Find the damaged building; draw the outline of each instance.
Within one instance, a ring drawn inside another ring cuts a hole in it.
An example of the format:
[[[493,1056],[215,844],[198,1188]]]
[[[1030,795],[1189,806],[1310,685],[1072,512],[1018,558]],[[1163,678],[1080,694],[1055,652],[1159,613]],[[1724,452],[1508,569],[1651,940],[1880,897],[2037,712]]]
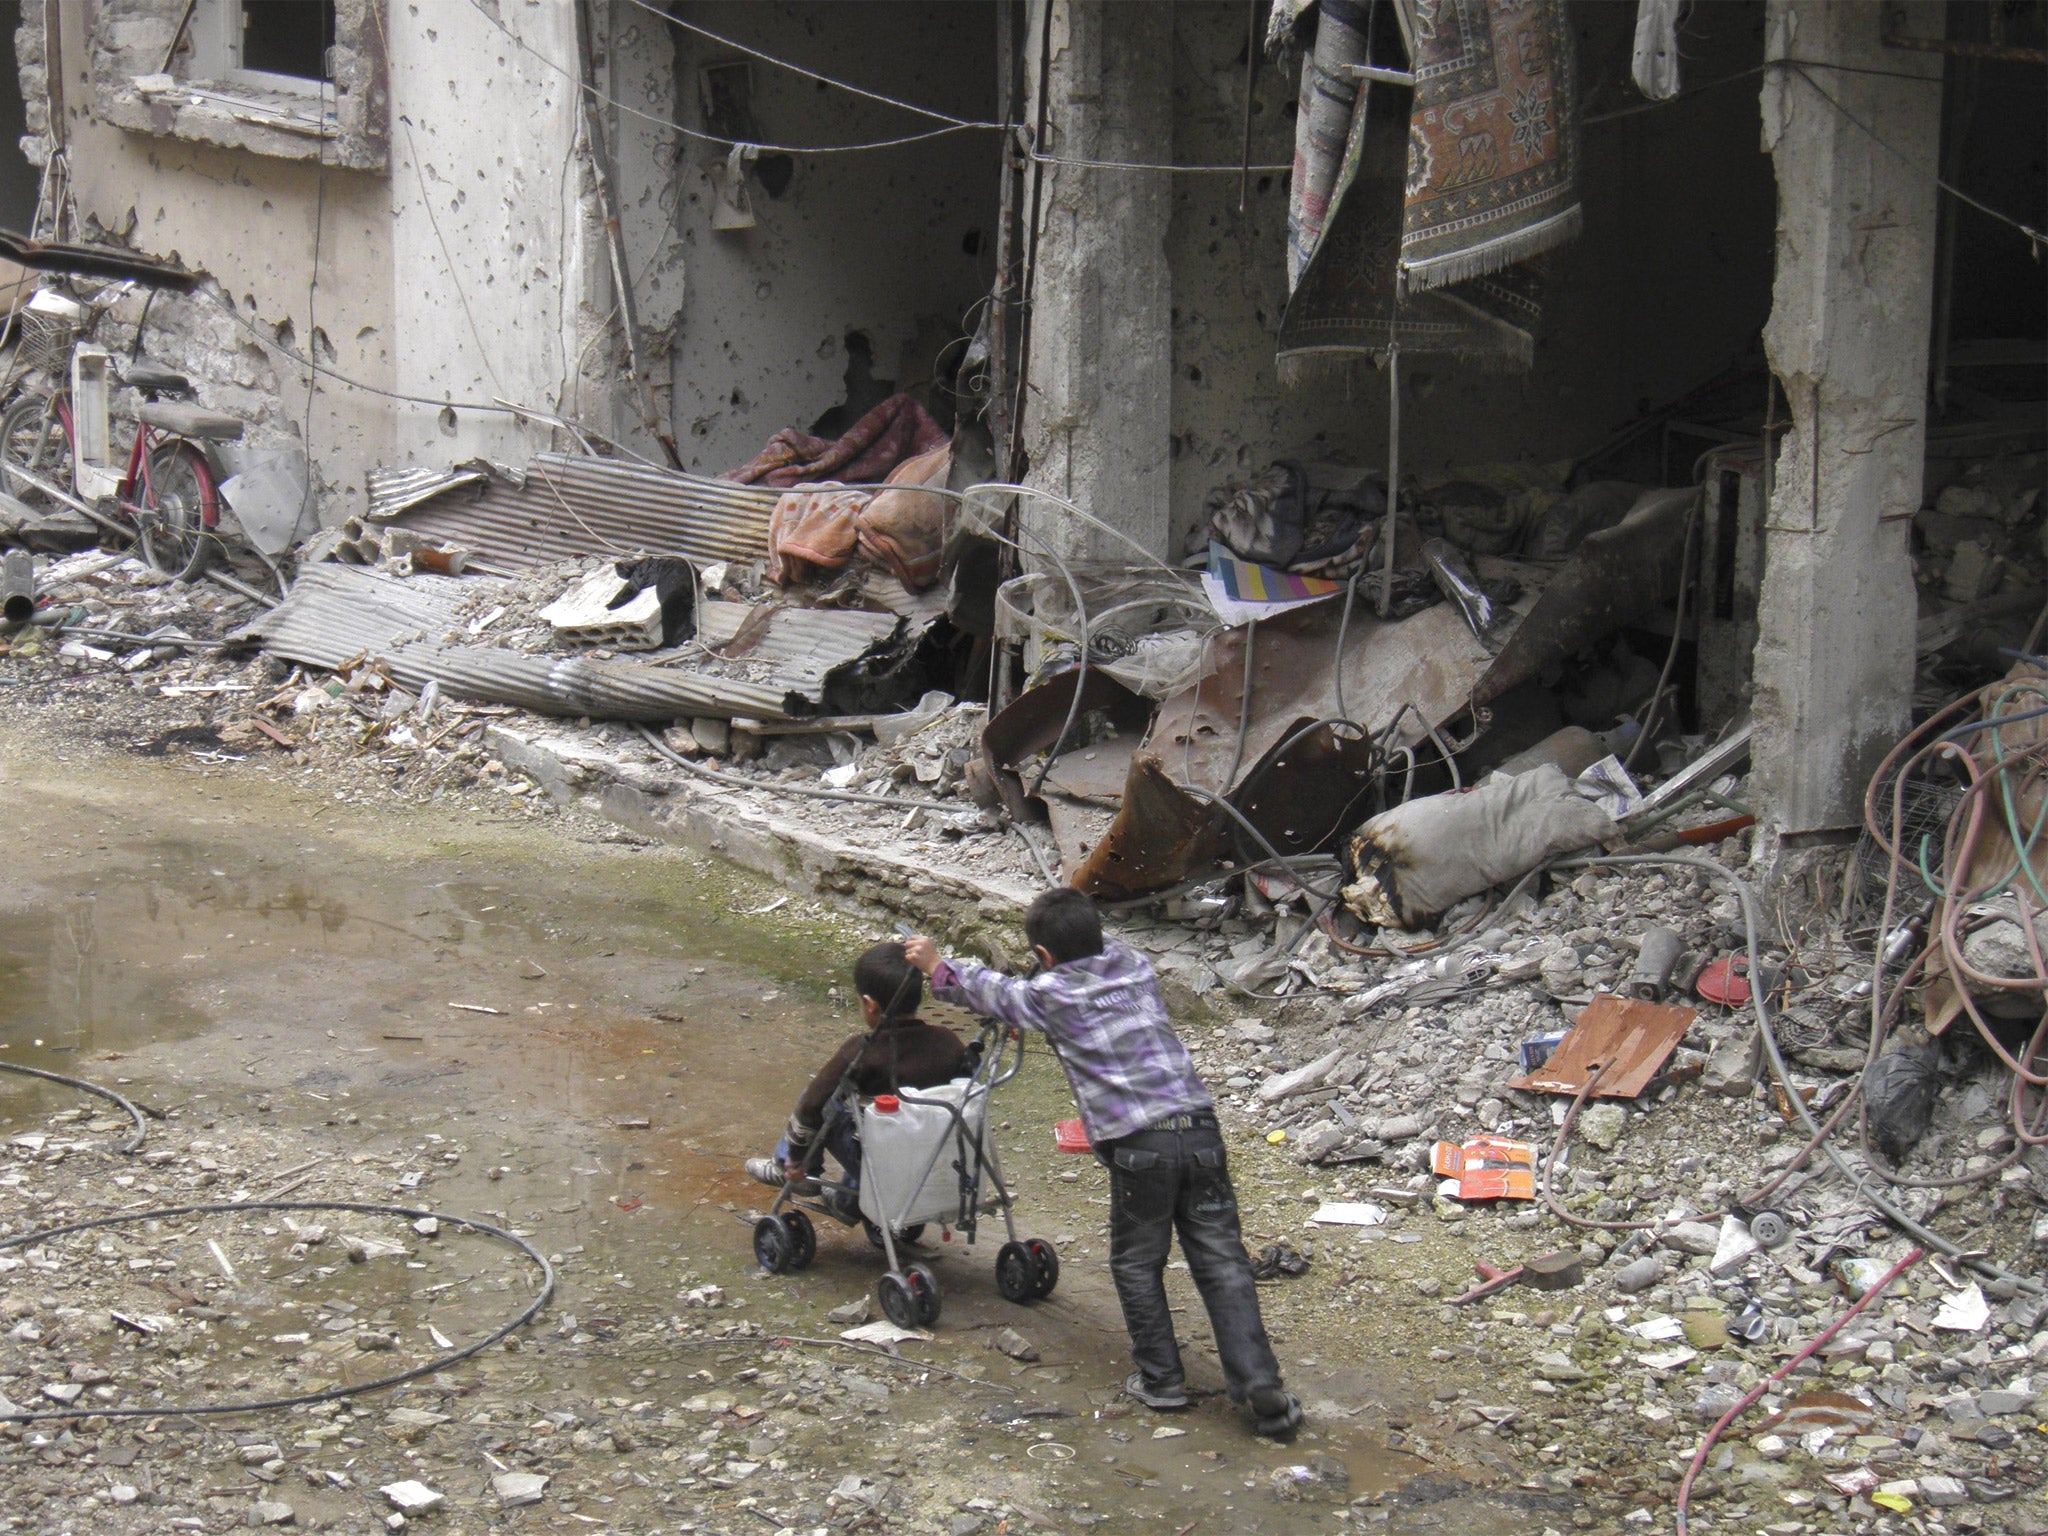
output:
[[[317,668],[390,647],[406,687],[484,688],[431,623],[505,606],[488,582],[622,616],[533,629],[533,647],[650,651],[555,662],[591,675],[514,692],[561,715],[766,726],[889,715],[937,691],[987,711],[973,787],[1064,878],[1121,899],[1276,861],[1335,856],[1358,878],[1350,835],[1372,815],[1507,767],[1616,765],[1613,808],[1703,823],[1758,816],[1775,850],[1854,831],[1869,777],[1923,704],[2039,645],[2044,600],[2041,7],[1749,0],[1713,6],[1415,0],[1109,5],[1020,0],[857,5],[619,0],[397,7],[380,0],[23,0],[14,34],[22,162],[6,173],[26,249],[9,383],[17,394],[75,385],[83,426],[10,416],[8,489],[17,527],[103,538],[139,358],[180,376],[199,414],[156,416],[202,444],[223,509],[215,571],[270,599],[379,615],[278,654]],[[58,246],[124,253],[181,281],[48,277]],[[711,679],[619,698],[591,680],[633,666]],[[68,282],[82,309],[33,313],[31,279]],[[286,614],[247,634],[305,634]]]

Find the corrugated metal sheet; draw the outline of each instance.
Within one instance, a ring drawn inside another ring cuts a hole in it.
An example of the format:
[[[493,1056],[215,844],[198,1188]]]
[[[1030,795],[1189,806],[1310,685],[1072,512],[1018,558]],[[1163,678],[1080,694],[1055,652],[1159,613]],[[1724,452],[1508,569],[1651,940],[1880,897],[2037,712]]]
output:
[[[438,541],[471,550],[498,565],[520,570],[588,555],[678,554],[705,563],[720,560],[750,562],[765,557],[768,519],[780,492],[593,456],[544,454],[530,462],[524,485],[494,482],[478,497],[443,497],[399,514],[392,522]]]
[[[490,476],[476,469],[438,470],[423,467],[403,469],[376,469],[367,475],[368,517],[377,520],[388,519],[460,487],[485,485]]]
[[[861,610],[820,609],[767,602],[752,605],[712,600],[699,613],[697,638],[715,653],[710,665],[724,671],[745,670],[754,680],[821,699],[827,673],[896,638],[903,621],[894,614]]]
[[[555,715],[656,722],[691,716],[791,719],[815,712],[813,702],[786,688],[637,663],[518,653],[498,648],[442,644],[440,638],[454,622],[457,582],[401,581],[358,567],[319,563],[301,574],[284,603],[236,633],[260,641],[266,651],[305,664],[331,669],[364,652],[385,662],[398,683],[416,692],[432,680],[454,694]]]

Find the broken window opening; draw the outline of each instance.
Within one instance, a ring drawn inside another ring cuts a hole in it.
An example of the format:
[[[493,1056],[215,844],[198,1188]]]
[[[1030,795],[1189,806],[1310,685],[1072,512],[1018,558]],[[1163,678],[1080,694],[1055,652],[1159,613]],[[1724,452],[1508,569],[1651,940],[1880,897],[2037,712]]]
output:
[[[329,52],[336,40],[336,0],[198,0],[192,9],[183,46],[184,76],[191,81],[296,94],[317,92],[331,80]]]

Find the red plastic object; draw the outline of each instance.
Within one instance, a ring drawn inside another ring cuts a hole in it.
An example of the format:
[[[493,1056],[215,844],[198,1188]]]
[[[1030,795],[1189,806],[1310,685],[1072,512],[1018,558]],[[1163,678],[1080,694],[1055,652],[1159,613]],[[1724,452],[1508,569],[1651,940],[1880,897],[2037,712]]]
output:
[[[1057,1121],[1054,1128],[1057,1152],[1088,1154],[1092,1149],[1082,1121],[1078,1119]]]
[[[877,1113],[892,1114],[898,1112],[900,1108],[900,1100],[894,1094],[880,1094],[874,1099],[872,1106]]]
[[[1700,973],[1695,983],[1695,992],[1704,1000],[1732,1008],[1741,1007],[1750,1001],[1751,989],[1747,974],[1747,956],[1729,955],[1708,964]]]

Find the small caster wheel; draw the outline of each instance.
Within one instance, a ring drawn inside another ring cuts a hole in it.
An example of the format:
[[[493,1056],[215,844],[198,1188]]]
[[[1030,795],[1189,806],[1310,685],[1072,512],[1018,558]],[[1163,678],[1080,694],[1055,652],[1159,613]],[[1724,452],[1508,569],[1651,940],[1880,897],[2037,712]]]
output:
[[[1757,1211],[1750,1219],[1748,1224],[1751,1237],[1764,1249],[1774,1249],[1783,1245],[1790,1236],[1790,1225],[1782,1215],[1772,1210]]]
[[[770,1274],[781,1274],[792,1268],[796,1250],[790,1230],[779,1217],[764,1216],[755,1223],[753,1235],[753,1250],[759,1266]]]
[[[1008,1301],[1019,1305],[1037,1299],[1038,1267],[1024,1244],[1010,1241],[1001,1247],[996,1258],[996,1280],[1000,1294]]]
[[[791,1245],[791,1254],[787,1268],[798,1270],[808,1267],[816,1256],[817,1246],[815,1227],[807,1214],[802,1211],[792,1209],[782,1213],[780,1219],[787,1232]]]
[[[915,1244],[921,1241],[926,1230],[926,1224],[920,1223],[905,1227],[898,1235],[899,1241],[909,1244]]]
[[[1036,1299],[1043,1299],[1051,1295],[1057,1284],[1060,1272],[1059,1258],[1051,1244],[1042,1239],[1033,1238],[1027,1240],[1023,1245],[1031,1259],[1036,1271],[1036,1281],[1033,1294]]]
[[[911,1283],[906,1277],[893,1274],[886,1274],[877,1282],[877,1297],[885,1317],[897,1327],[909,1329],[921,1326],[921,1306]]]
[[[938,1280],[930,1266],[921,1262],[914,1262],[906,1266],[906,1277],[917,1302],[918,1318],[916,1326],[929,1327],[935,1324],[940,1316],[942,1301]]]

